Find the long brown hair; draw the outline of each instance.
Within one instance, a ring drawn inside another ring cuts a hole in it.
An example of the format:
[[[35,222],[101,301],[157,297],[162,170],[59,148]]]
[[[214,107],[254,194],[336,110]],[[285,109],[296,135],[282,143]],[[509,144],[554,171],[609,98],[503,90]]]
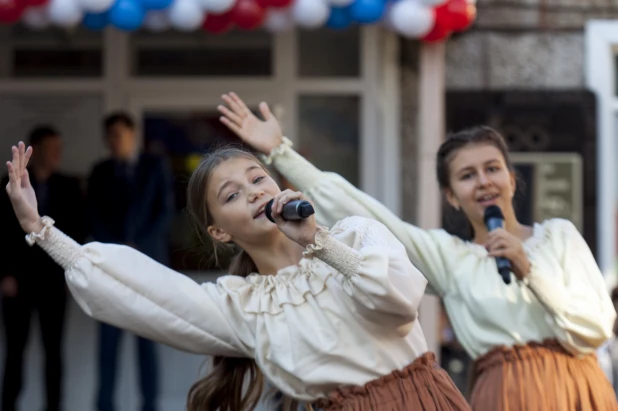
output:
[[[188,411],[246,411],[254,409],[258,403],[264,388],[264,376],[254,360],[250,358],[232,358],[216,356],[213,360],[213,368],[211,373],[195,383],[188,392],[187,407]],[[188,186],[187,208],[190,215],[195,224],[200,239],[204,242],[208,241],[212,243],[215,259],[222,248],[227,249],[234,247],[236,252],[227,271],[231,274],[245,277],[257,271],[257,267],[251,258],[245,251],[234,246],[215,241],[206,231],[207,227],[213,223],[213,219],[208,209],[206,198],[210,176],[216,167],[227,160],[235,158],[246,158],[254,161],[266,169],[254,155],[244,150],[233,147],[220,148],[205,156],[191,176]],[[297,410],[299,403],[291,398],[283,397],[283,406],[285,411]]]

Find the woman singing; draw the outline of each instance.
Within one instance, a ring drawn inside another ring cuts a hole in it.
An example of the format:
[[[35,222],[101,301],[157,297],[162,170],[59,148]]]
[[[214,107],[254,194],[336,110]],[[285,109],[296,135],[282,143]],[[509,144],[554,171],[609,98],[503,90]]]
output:
[[[602,276],[587,245],[573,224],[563,219],[552,219],[528,227],[517,220],[512,202],[516,186],[515,174],[505,142],[499,133],[487,127],[478,127],[450,135],[437,152],[437,178],[449,204],[464,213],[473,231],[472,241],[465,241],[440,229],[424,230],[402,221],[384,206],[337,175],[320,171],[293,150],[289,141],[283,137],[278,123],[264,102],[260,107],[266,121],[261,121],[252,114],[241,99],[233,93],[223,96],[226,106],[220,106],[223,122],[246,142],[265,154],[267,163],[271,163],[296,187],[301,190],[314,202],[319,222],[327,226],[347,216],[364,216],[380,221],[403,243],[411,260],[428,279],[431,290],[441,297],[458,339],[475,362],[470,405],[477,411],[526,410],[560,411],[591,410],[618,410],[615,395],[593,352],[611,336],[616,314],[604,284]],[[484,223],[484,210],[491,205],[498,206],[504,215],[504,228],[488,232]],[[497,273],[495,260],[498,256],[510,259],[516,281],[507,286]]]

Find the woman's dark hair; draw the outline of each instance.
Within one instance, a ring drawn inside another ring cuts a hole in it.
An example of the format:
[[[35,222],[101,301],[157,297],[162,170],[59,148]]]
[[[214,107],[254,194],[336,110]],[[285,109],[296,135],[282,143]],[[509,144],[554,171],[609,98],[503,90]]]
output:
[[[446,139],[441,145],[437,154],[437,178],[441,188],[448,188],[450,185],[450,171],[449,166],[450,162],[454,156],[460,149],[473,144],[489,144],[495,146],[501,153],[509,170],[514,171],[507,144],[501,134],[495,130],[487,126],[478,126],[447,135]]]

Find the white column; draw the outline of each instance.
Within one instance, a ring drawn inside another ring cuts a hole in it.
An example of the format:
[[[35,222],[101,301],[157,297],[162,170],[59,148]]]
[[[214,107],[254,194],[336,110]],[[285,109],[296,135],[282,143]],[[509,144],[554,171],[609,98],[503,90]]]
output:
[[[616,258],[616,215],[615,170],[616,152],[615,135],[616,110],[614,92],[616,88],[614,77],[616,68],[614,63],[615,47],[618,42],[618,24],[612,21],[589,21],[586,27],[586,78],[588,88],[596,94],[597,98],[597,228],[597,262],[609,285],[615,284],[616,280],[615,262]]]
[[[418,151],[417,155],[419,184],[418,189],[417,224],[423,229],[437,228],[441,226],[441,196],[439,187],[436,179],[435,158],[439,146],[443,140],[445,132],[445,43],[423,44],[420,49],[419,92]],[[429,349],[439,355],[439,339],[440,307],[438,298],[426,295],[421,305],[420,314],[420,319],[427,341]]]

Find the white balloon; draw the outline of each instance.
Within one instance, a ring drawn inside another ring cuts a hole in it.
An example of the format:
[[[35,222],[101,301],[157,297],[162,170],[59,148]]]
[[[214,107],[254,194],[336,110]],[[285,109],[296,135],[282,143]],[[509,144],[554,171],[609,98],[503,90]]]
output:
[[[168,30],[170,27],[170,23],[168,15],[166,11],[156,10],[152,10],[147,13],[145,17],[143,22],[143,26],[147,29],[154,32],[162,32]]]
[[[296,0],[292,8],[292,12],[294,20],[300,27],[307,28],[315,28],[322,27],[326,22],[330,14],[330,5],[324,0]]]
[[[51,22],[64,27],[73,27],[79,24],[83,17],[83,13],[76,0],[50,0],[48,11]]]
[[[422,5],[424,5],[432,7],[439,6],[444,4],[449,0],[419,0]]]
[[[268,13],[263,24],[264,27],[268,30],[275,33],[288,31],[293,28],[294,24],[294,20],[290,9],[274,9],[272,8],[268,10]]]
[[[77,0],[78,5],[86,12],[97,13],[102,13],[108,10],[113,4],[115,0]]]
[[[31,7],[27,8],[22,17],[23,23],[29,28],[37,30],[45,29],[51,24],[47,8],[47,6],[42,6],[40,7]]]
[[[332,5],[336,7],[344,7],[348,6],[354,2],[356,0],[328,0],[328,2]]]
[[[203,9],[214,14],[222,14],[232,9],[235,4],[236,0],[200,0],[200,3]]]
[[[171,26],[180,31],[192,31],[198,29],[204,21],[205,15],[202,9],[196,0],[175,0],[169,8],[168,15]]]
[[[414,0],[401,0],[393,5],[388,12],[387,20],[398,33],[405,37],[414,38],[420,38],[426,35],[432,30],[435,23],[435,14],[432,8],[421,5]]]

